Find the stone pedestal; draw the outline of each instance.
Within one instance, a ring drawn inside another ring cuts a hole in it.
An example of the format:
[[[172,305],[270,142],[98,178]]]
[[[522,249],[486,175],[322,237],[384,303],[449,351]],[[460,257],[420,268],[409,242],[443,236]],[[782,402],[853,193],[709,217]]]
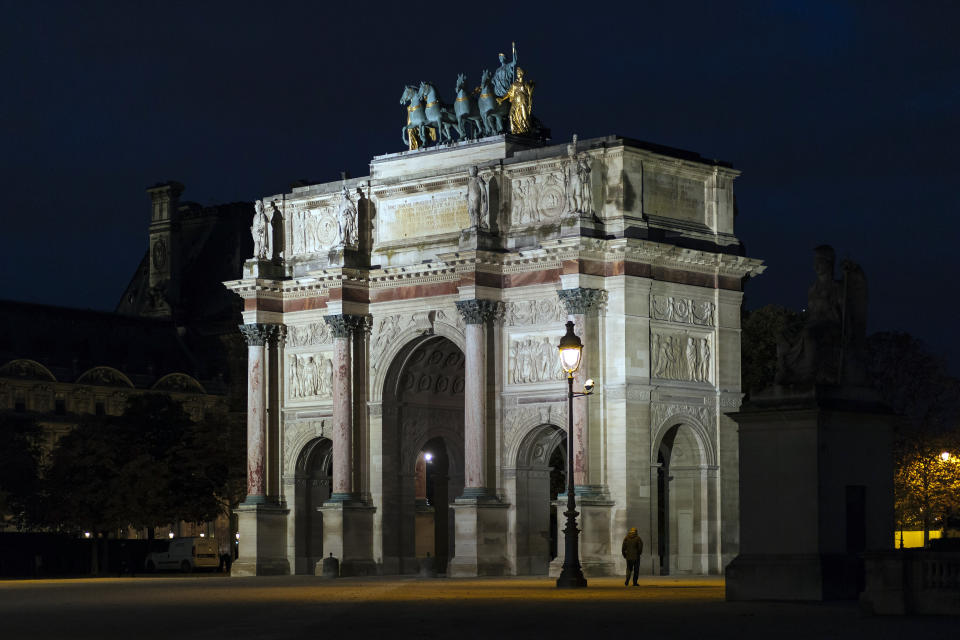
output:
[[[373,558],[373,519],[375,507],[359,503],[339,501],[325,503],[320,509],[323,515],[323,547],[326,558],[331,553],[340,560],[340,576],[375,575],[379,573],[377,565]]]
[[[507,518],[509,505],[491,499],[459,498],[454,502],[455,520],[455,542],[456,556],[449,561],[447,573],[449,577],[494,576],[509,574],[506,555],[508,526]]]
[[[739,424],[740,452],[740,553],[726,569],[726,595],[728,600],[780,599],[785,600],[819,600],[855,598],[863,586],[863,552],[890,548],[893,540],[893,475],[891,441],[893,417],[872,390],[821,385],[807,388],[778,387],[758,395],[738,413],[730,415]]]
[[[437,556],[435,540],[435,509],[429,505],[417,503],[415,510],[415,555],[419,560],[428,556]]]
[[[231,564],[231,576],[274,575],[286,575],[291,572],[285,546],[288,509],[277,505],[264,503],[243,503],[234,511],[238,514],[239,548],[239,558]]]
[[[617,561],[620,556],[620,547],[613,549],[611,541],[612,512],[615,502],[602,495],[580,495],[578,491],[576,508],[578,512],[577,525],[580,531],[579,538],[579,557],[583,574],[587,576],[600,576],[619,575]],[[562,530],[566,519],[563,514],[566,510],[566,494],[561,494],[554,504],[558,514],[559,529],[558,556],[550,563],[549,572],[550,577],[558,577],[562,569],[564,558],[564,534]]]

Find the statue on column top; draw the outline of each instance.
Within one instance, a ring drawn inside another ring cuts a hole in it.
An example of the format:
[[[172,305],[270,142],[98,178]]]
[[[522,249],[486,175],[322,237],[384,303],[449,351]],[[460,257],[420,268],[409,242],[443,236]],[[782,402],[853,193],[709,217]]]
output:
[[[255,213],[252,224],[251,229],[254,245],[254,253],[253,258],[258,259],[270,259],[272,255],[272,249],[270,239],[271,234],[269,233],[270,223],[264,211],[262,199],[255,202]]]
[[[482,177],[478,176],[478,169],[475,165],[468,169],[469,178],[468,183],[467,201],[471,227],[478,227],[484,230],[489,228],[488,220],[489,214],[489,207],[485,181]]]
[[[339,210],[339,217],[341,240],[344,245],[356,246],[358,242],[358,223],[357,219],[358,213],[357,208],[351,199],[346,184],[342,188]]]

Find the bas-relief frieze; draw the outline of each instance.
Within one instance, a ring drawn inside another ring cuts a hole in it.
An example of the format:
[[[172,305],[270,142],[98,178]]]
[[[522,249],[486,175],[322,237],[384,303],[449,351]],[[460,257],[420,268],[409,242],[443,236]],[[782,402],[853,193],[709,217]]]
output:
[[[323,354],[293,354],[288,357],[288,396],[291,400],[298,399],[328,399],[332,397],[332,387],[333,365],[331,360]]]
[[[511,326],[519,326],[542,325],[552,323],[564,323],[567,318],[566,310],[562,302],[556,297],[542,299],[507,302],[505,311],[506,325]]]
[[[402,198],[381,200],[378,209],[376,230],[379,242],[387,242],[460,231],[470,225],[470,218],[467,205],[467,187],[439,192],[413,195]]]
[[[520,226],[548,222],[556,222],[560,220],[566,208],[567,200],[565,190],[564,177],[562,172],[551,172],[546,174],[514,178],[511,182],[511,225]]]
[[[328,420],[307,420],[305,421],[285,421],[284,426],[284,433],[283,437],[284,447],[284,469],[286,473],[292,473],[294,469],[293,465],[305,445],[310,441],[316,438],[330,436],[326,432]]]
[[[684,331],[676,332],[654,330],[652,334],[651,341],[652,363],[652,377],[669,380],[710,383],[712,379],[712,361],[713,355],[711,336]]]
[[[516,453],[515,449],[519,446],[518,441],[533,427],[545,424],[551,424],[565,430],[567,425],[567,408],[565,402],[520,406],[506,410],[503,425],[504,453],[515,458]],[[516,463],[516,459],[508,459],[506,465],[510,466]]]
[[[528,335],[510,339],[508,357],[508,384],[515,384],[535,383],[562,380],[564,377],[556,347],[557,336]]]
[[[714,411],[711,407],[701,404],[694,405],[692,404],[670,403],[652,402],[651,407],[651,426],[654,430],[664,425],[671,418],[680,419],[684,417],[692,418],[697,421],[700,426],[709,427],[714,423]]]
[[[303,325],[287,325],[286,347],[298,347],[333,344],[329,326],[324,321],[319,321]]]
[[[338,242],[339,230],[336,205],[332,203],[320,205],[316,202],[313,206],[309,204],[293,209],[290,216],[292,256],[328,251]]]
[[[383,362],[381,357],[400,334],[409,329],[414,329],[426,333],[433,333],[436,322],[440,321],[451,325],[451,318],[442,309],[409,313],[398,313],[375,318],[373,322],[373,329],[371,337],[371,365],[374,370],[378,370],[387,363]]]
[[[661,295],[651,295],[651,318],[658,320],[703,326],[715,326],[715,315],[716,307],[715,302],[684,297]]]

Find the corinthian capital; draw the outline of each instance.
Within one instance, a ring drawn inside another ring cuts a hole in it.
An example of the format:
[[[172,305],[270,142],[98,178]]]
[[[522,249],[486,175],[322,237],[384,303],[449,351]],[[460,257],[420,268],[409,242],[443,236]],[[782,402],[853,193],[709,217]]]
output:
[[[585,288],[581,288],[558,290],[558,297],[565,307],[568,314],[575,315],[579,315],[591,313],[598,310],[607,300],[607,294],[606,290]]]
[[[244,336],[249,346],[264,346],[276,335],[277,326],[273,324],[252,323],[250,324],[243,324],[239,325],[239,329]]]
[[[339,314],[339,315],[324,316],[324,320],[330,328],[333,338],[349,338],[353,332],[358,331],[369,333],[372,320],[370,315],[366,315]]]
[[[504,304],[499,301],[475,299],[474,300],[456,301],[457,308],[467,324],[483,324],[490,319],[502,319],[504,314]]]

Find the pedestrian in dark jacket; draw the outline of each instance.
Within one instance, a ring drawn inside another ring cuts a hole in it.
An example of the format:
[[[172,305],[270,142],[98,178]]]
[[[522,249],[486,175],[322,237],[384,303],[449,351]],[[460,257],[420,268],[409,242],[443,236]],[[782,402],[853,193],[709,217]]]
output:
[[[638,536],[637,528],[630,528],[628,534],[624,539],[622,545],[622,554],[627,562],[627,569],[626,573],[625,586],[629,584],[631,573],[632,572],[634,586],[638,586],[639,560],[643,547],[642,539]]]

